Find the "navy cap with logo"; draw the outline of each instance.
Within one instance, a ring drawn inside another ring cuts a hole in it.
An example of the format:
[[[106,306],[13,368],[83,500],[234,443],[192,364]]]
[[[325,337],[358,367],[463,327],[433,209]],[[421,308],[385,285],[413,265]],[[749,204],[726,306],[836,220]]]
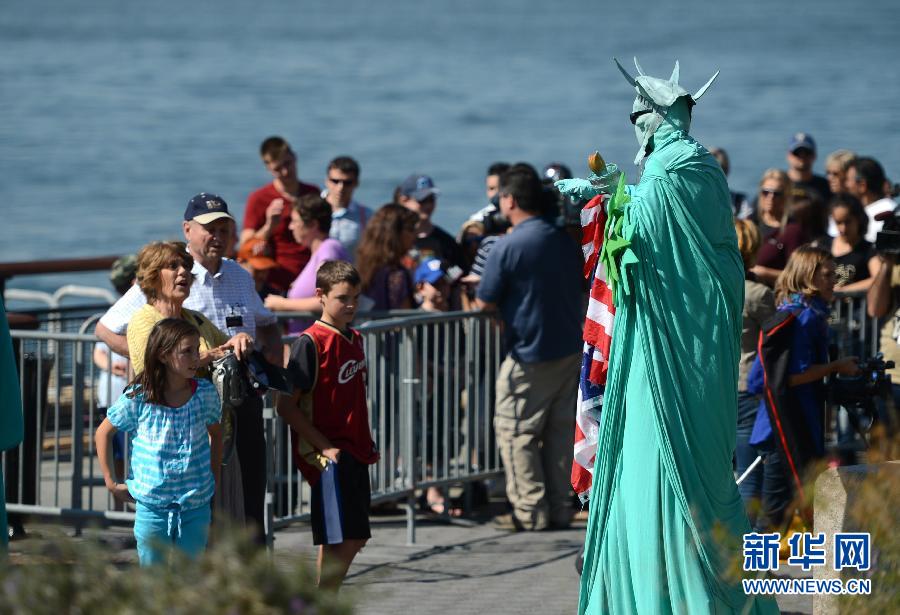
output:
[[[795,134],[791,139],[789,146],[789,151],[794,152],[799,149],[806,149],[814,153],[816,152],[816,145],[814,139],[807,133],[800,132]]]
[[[399,191],[403,196],[410,197],[417,201],[422,201],[430,196],[439,194],[439,190],[434,185],[432,178],[426,175],[414,174],[408,177],[400,184]]]
[[[234,220],[228,211],[228,207],[225,201],[220,196],[210,193],[200,193],[191,198],[185,211],[184,221],[195,221],[201,224],[207,224],[215,220],[222,218],[228,218]]]

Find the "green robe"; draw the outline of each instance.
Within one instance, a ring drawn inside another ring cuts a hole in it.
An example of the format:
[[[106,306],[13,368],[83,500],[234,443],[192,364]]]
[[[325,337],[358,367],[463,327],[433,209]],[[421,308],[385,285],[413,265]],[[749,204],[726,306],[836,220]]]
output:
[[[774,600],[754,600],[744,595],[740,581],[742,534],[751,531],[732,471],[732,456],[735,444],[738,370],[744,283],[743,267],[736,241],[726,180],[716,160],[686,133],[689,119],[680,125],[674,112],[653,136],[655,146],[638,185],[629,188],[631,199],[625,206],[624,238],[631,242],[622,258],[622,283],[617,292],[613,340],[590,503],[579,613],[718,613],[731,612],[778,613]]]
[[[23,435],[23,423],[22,404],[19,386],[19,382],[5,308],[0,300],[0,452],[14,447],[21,442]],[[5,499],[5,488],[2,471],[0,473],[0,535],[0,552],[5,551],[8,539]]]

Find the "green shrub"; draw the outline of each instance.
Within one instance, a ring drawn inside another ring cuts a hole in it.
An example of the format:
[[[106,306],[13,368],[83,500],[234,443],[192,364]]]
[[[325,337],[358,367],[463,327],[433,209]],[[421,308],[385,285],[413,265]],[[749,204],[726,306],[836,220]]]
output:
[[[346,598],[316,589],[314,570],[310,562],[299,556],[287,560],[281,555],[275,564],[266,551],[254,548],[244,541],[233,540],[220,542],[195,563],[182,556],[174,556],[168,566],[146,568],[114,561],[115,551],[90,540],[74,540],[61,535],[29,545],[29,552],[12,563],[0,564],[0,614],[100,614],[105,613],[153,615],[257,614],[334,615],[350,614],[352,610]]]

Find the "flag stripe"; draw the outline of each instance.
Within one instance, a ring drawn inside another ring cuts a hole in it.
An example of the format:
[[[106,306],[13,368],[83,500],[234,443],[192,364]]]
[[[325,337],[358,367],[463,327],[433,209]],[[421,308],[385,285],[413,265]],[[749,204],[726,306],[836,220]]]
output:
[[[583,233],[582,248],[585,260],[584,275],[590,282],[590,297],[584,325],[584,346],[575,425],[574,459],[571,477],[572,486],[584,502],[587,498],[591,485],[593,468],[598,447],[599,423],[607,374],[615,310],[605,270],[599,259],[607,215],[608,197],[601,195],[591,200],[581,212]]]

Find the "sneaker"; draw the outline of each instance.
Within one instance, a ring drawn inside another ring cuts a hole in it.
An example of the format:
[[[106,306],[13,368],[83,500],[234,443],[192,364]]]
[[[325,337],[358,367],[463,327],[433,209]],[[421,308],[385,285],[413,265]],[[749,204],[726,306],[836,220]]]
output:
[[[525,527],[523,525],[512,513],[507,513],[509,514],[500,515],[494,518],[492,522],[493,527],[498,530],[512,532],[518,532],[525,531]]]

